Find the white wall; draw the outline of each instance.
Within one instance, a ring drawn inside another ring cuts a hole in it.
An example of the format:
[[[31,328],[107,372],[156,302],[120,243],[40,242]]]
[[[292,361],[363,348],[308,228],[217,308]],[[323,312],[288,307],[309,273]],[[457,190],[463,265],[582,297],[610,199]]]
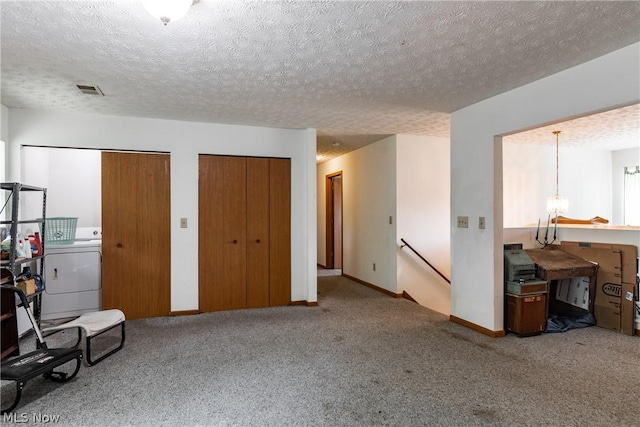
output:
[[[0,182],[7,182],[6,159],[6,144],[4,143],[8,141],[8,131],[9,133],[8,124],[8,108],[0,104]]]
[[[102,223],[101,218],[101,150],[37,147],[22,147],[22,183],[47,188],[47,217],[78,217],[78,227],[100,227]],[[40,206],[33,204],[22,205],[24,217],[31,218],[36,218],[42,215]]]
[[[625,225],[624,220],[624,167],[634,167],[640,165],[640,148],[632,148],[634,149],[618,150],[613,152],[612,172],[613,176],[612,184],[613,224],[618,224]]]
[[[342,171],[343,194],[343,273],[393,292],[397,294],[396,263],[396,235],[395,231],[396,207],[395,191],[396,187],[396,137],[392,136],[317,166],[318,218],[318,263],[324,265],[326,261],[325,252],[326,238],[326,199],[325,180],[326,175]],[[389,216],[393,216],[393,224],[389,224]],[[377,271],[372,271],[375,262]]]
[[[8,134],[9,130],[8,125],[8,119],[9,109],[5,106],[1,104],[0,105],[0,140],[7,141],[8,139]]]
[[[640,96],[640,44],[636,43],[607,55],[454,112],[451,116],[451,170],[452,300],[451,315],[492,331],[501,331],[503,327],[503,264],[502,141],[497,136],[639,102]],[[456,216],[469,216],[472,224],[477,216],[487,216],[487,230],[455,228]]]
[[[292,186],[291,190],[292,206],[292,300],[316,301],[316,238],[315,219],[316,211],[315,176],[315,130],[278,129],[125,117],[9,109],[9,160],[11,164],[11,180],[21,180],[20,161],[21,147],[25,145],[130,150],[143,150],[169,152],[171,156],[171,216],[172,220],[171,283],[171,311],[194,310],[198,308],[198,259],[197,252],[198,226],[198,153],[246,156],[283,157],[291,158]],[[179,228],[179,220],[186,217],[191,227],[184,229]]]
[[[397,263],[398,292],[405,291],[420,304],[446,315],[450,315],[450,285],[435,272],[408,248],[399,249],[401,237],[442,273],[446,277],[450,278],[450,231],[449,227],[450,209],[450,160],[449,155],[450,145],[448,139],[422,136],[397,135],[397,185],[396,189],[397,207],[397,234],[398,238]]]
[[[534,224],[540,219],[543,223],[547,223],[546,198],[555,194],[556,187],[555,154],[555,146],[505,142],[506,137],[503,141],[503,215],[504,227],[517,227]],[[569,198],[569,211],[561,215],[572,218],[588,219],[598,216],[608,219],[612,224],[612,151],[580,149],[575,147],[560,147],[559,189],[560,195]]]

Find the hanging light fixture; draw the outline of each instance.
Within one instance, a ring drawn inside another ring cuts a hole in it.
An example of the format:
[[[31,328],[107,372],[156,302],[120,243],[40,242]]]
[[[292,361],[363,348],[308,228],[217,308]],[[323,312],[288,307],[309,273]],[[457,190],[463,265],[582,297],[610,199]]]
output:
[[[563,213],[568,211],[568,199],[559,195],[559,135],[562,131],[553,131],[553,133],[556,137],[556,192],[554,196],[547,198],[547,212],[550,214],[554,214],[557,216],[558,213]]]
[[[153,17],[160,20],[165,26],[170,22],[174,22],[184,17],[187,13],[192,5],[198,2],[200,0],[141,0],[144,6]]]

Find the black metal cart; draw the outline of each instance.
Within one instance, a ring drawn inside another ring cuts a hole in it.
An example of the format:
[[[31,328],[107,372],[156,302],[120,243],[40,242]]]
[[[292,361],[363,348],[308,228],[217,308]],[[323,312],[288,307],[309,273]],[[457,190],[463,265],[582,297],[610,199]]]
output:
[[[26,296],[22,290],[12,285],[2,285],[2,298],[11,297],[16,301],[17,305],[23,307],[26,311],[36,336],[36,350],[27,353],[14,356],[2,360],[0,371],[1,380],[13,381],[16,385],[15,397],[9,407],[0,409],[2,414],[10,412],[17,407],[21,398],[23,389],[26,382],[41,375],[45,378],[62,383],[69,381],[76,376],[80,368],[83,355],[82,349],[74,348],[63,348],[49,349],[43,338],[42,333],[31,310]],[[68,363],[75,363],[71,373],[56,371],[56,369]]]

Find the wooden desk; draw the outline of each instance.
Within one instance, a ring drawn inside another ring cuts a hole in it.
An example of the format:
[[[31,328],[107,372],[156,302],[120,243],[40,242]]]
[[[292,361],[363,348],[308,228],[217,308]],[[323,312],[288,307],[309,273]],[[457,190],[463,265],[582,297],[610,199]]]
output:
[[[589,311],[593,314],[596,287],[597,269],[597,265],[584,259],[563,251],[553,246],[549,246],[541,249],[527,249],[526,252],[536,264],[537,276],[547,281],[547,285],[548,293],[546,301],[546,315],[548,320],[549,312],[549,303],[561,303],[554,299],[556,286],[552,287],[552,282],[556,280],[579,277],[589,277]],[[572,306],[565,305],[573,311],[583,311]]]

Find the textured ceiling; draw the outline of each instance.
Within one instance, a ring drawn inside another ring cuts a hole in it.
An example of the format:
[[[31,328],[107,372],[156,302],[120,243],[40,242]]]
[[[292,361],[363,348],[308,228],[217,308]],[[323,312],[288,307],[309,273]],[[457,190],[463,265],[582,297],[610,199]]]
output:
[[[558,139],[560,144],[565,147],[578,147],[582,149],[609,150],[617,150],[640,146],[640,103],[629,106],[547,126],[511,135],[503,138],[504,142],[555,145],[556,137],[552,132],[557,130],[561,132]]]
[[[233,124],[318,129],[318,153],[332,157],[393,134],[402,133],[447,137],[449,133],[449,115],[452,111],[640,41],[640,2],[566,2],[350,1],[198,1],[184,19],[165,26],[152,18],[138,1],[1,1],[1,103],[11,108],[31,108]],[[83,95],[75,84],[98,85],[106,96]]]

